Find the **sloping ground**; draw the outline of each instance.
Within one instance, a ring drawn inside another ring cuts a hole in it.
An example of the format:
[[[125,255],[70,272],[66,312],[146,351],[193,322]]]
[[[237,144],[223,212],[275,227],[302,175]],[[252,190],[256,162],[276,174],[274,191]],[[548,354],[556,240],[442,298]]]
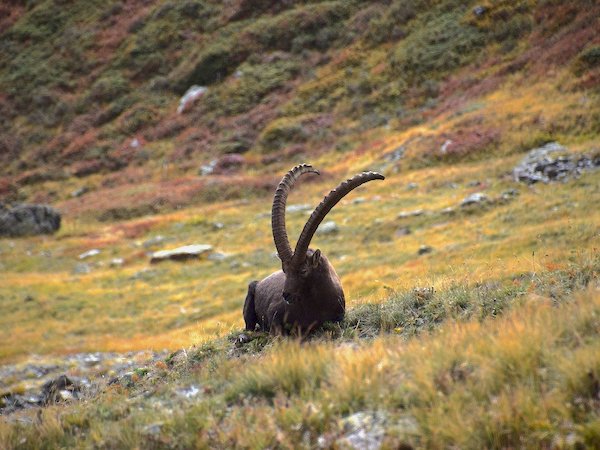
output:
[[[559,274],[539,278],[532,284],[554,298],[538,295],[504,296],[516,302],[511,311],[494,320],[443,323],[434,333],[407,340],[392,333],[366,342],[350,338],[375,316],[374,312],[354,314],[354,322],[328,332],[334,336],[342,331],[339,341],[318,339],[305,343],[287,340],[266,340],[262,335],[244,346],[223,340],[172,355],[164,362],[137,369],[134,374],[84,402],[43,408],[34,421],[21,414],[0,425],[0,442],[3,448],[79,447],[116,448],[380,448],[439,448],[453,446],[464,448],[594,448],[600,444],[599,400],[600,348],[598,344],[600,309],[597,279],[589,289],[573,293],[571,289],[583,286],[599,265],[575,268],[563,274],[565,283],[555,284]],[[427,302],[446,302],[447,311],[467,305],[482,294],[468,289],[424,298],[416,294],[390,300],[379,313],[380,320],[392,322],[403,306],[427,312]],[[499,292],[488,290],[481,300],[488,301]]]
[[[68,216],[90,216],[104,220],[141,216],[202,202],[252,195],[263,196],[291,162],[306,160],[347,174],[352,168],[346,163],[362,153],[360,168],[374,167],[384,144],[407,147],[408,168],[520,152],[550,139],[581,146],[597,138],[599,130],[598,6],[596,2],[501,2],[473,4],[448,0],[409,2],[313,1],[265,2],[219,2],[191,0],[184,2],[80,2],[65,8],[57,1],[28,2],[27,7],[4,5],[0,57],[1,159],[0,200],[52,202]],[[225,176],[198,178],[199,167],[230,153],[244,153],[243,163],[225,169]],[[193,84],[207,86],[207,92],[181,114],[177,113],[180,96]],[[81,187],[88,189],[81,199],[71,200],[71,193]],[[239,171],[241,178],[226,176]]]
[[[11,360],[29,352],[106,351],[185,346],[243,326],[241,309],[248,282],[259,279],[279,268],[272,241],[268,201],[258,199],[220,203],[174,213],[100,226],[77,222],[68,223],[57,236],[0,241],[2,315],[0,319],[0,357]],[[597,252],[600,217],[598,172],[589,172],[568,182],[528,187],[505,176],[520,158],[501,159],[453,166],[452,170],[430,168],[412,171],[409,177],[393,176],[380,183],[365,186],[338,205],[327,218],[336,221],[340,232],[315,236],[312,246],[324,250],[340,275],[351,307],[368,302],[380,302],[390,290],[406,291],[416,286],[442,289],[454,283],[471,284],[517,279],[524,273],[565,268],[571,259]],[[193,243],[212,245],[217,256],[194,262],[150,265],[149,252]],[[330,179],[323,183],[302,183],[290,195],[290,204],[316,204],[334,183]],[[307,218],[305,210],[286,215],[290,237],[295,240]],[[476,192],[486,194],[488,201],[468,207],[459,206],[463,199]],[[80,255],[95,248],[99,253],[81,260]],[[422,245],[431,247],[431,253],[418,254]],[[124,260],[115,265],[113,258]]]

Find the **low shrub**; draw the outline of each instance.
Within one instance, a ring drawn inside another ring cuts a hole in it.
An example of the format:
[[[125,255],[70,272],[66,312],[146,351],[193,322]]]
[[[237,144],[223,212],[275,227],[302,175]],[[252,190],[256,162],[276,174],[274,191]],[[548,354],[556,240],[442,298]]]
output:
[[[390,66],[393,73],[420,81],[432,78],[438,78],[450,71],[472,60],[477,50],[483,46],[485,42],[483,34],[476,27],[461,22],[461,14],[456,12],[422,18],[423,26],[416,29],[393,50],[390,56]]]
[[[95,102],[109,102],[119,98],[129,91],[128,81],[118,72],[109,72],[104,74],[93,83],[88,94],[88,101]]]

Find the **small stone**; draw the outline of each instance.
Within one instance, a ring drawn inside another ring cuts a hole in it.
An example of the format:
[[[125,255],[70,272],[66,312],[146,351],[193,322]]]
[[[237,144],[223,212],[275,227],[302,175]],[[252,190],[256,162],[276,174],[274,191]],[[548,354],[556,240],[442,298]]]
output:
[[[208,88],[203,86],[194,85],[189,88],[181,98],[177,110],[178,113],[181,114],[187,111],[194,102],[200,97],[205,94]]]
[[[409,235],[411,232],[409,227],[402,227],[397,230],[396,229],[395,235],[398,237]]]
[[[235,341],[235,345],[238,347],[242,346],[252,341],[252,339],[248,334],[242,333],[237,337]]]
[[[78,263],[80,264],[76,264],[73,270],[74,275],[75,274],[87,274],[91,272],[91,267],[89,264],[85,263]]]
[[[225,260],[232,256],[231,255],[223,253],[218,252],[214,252],[210,254],[209,254],[207,258],[209,260],[215,262],[220,262]]]
[[[434,249],[430,246],[426,245],[421,245],[418,250],[418,255],[422,255],[431,253],[433,250]]]
[[[449,146],[454,142],[451,140],[446,140],[442,145],[440,148],[440,152],[443,156],[444,155],[447,153]]]
[[[418,210],[400,212],[397,217],[399,219],[404,219],[412,217],[416,217],[420,216],[424,214],[424,210],[422,209],[416,209]]]
[[[99,354],[90,353],[90,354],[85,355],[83,358],[83,362],[86,366],[90,367],[97,366],[102,360],[99,356]]]
[[[328,221],[323,223],[319,226],[319,227],[316,232],[317,235],[323,235],[334,234],[339,232],[339,228],[337,224],[333,221]]]
[[[212,160],[207,164],[201,166],[198,173],[200,176],[204,176],[211,175],[214,171],[218,161],[216,159]]]
[[[124,259],[122,258],[112,258],[110,262],[110,267],[121,267],[124,263]]]
[[[387,420],[386,413],[377,411],[375,412],[362,411],[354,414],[341,420],[340,424],[345,433],[336,443],[342,448],[378,450],[381,447],[385,433],[385,427]]]
[[[80,384],[73,381],[65,375],[60,375],[60,376],[45,383],[42,388],[42,403],[45,405],[58,402],[62,400],[70,400],[77,396],[81,389]]]
[[[143,428],[143,434],[145,434],[151,436],[158,436],[161,432],[163,424],[162,422],[158,422],[153,424],[148,425]]]
[[[73,198],[79,197],[83,195],[89,191],[89,189],[85,186],[84,186],[75,190],[71,193],[71,197],[75,197]]]
[[[165,237],[161,235],[158,235],[148,239],[141,244],[145,248],[149,248],[160,244],[166,241]]]
[[[477,17],[481,17],[487,12],[487,8],[484,6],[480,5],[473,7],[473,14]]]
[[[447,215],[451,215],[455,213],[455,209],[452,207],[446,207],[440,211],[441,213],[442,214]]]
[[[361,204],[367,201],[366,200],[364,197],[359,197],[352,200],[352,204]]]
[[[506,191],[505,191],[501,194],[501,198],[504,200],[508,200],[513,198],[519,195],[519,191],[516,189],[510,189]]]
[[[308,204],[294,204],[286,207],[286,213],[294,213],[299,212],[308,211],[312,210],[312,206]]]
[[[479,193],[474,193],[465,198],[461,203],[461,207],[464,207],[472,205],[479,205],[485,203],[488,199],[486,195],[482,193],[478,192]]]
[[[383,156],[383,159],[388,162],[393,163],[398,161],[403,158],[404,155],[406,151],[406,147],[402,145],[387,153]]]
[[[67,390],[60,390],[59,393],[59,399],[63,401],[66,401],[71,400],[74,398],[73,393]]]
[[[91,249],[79,255],[78,258],[82,260],[90,257],[95,256],[101,253],[102,252],[98,249]]]
[[[157,271],[152,269],[144,268],[134,273],[130,278],[132,280],[138,280],[149,281],[153,279],[157,276]]]
[[[414,190],[418,188],[420,186],[417,183],[411,182],[409,183],[408,183],[406,187],[408,191],[409,190]]]
[[[197,386],[193,385],[183,388],[177,389],[175,392],[182,397],[189,399],[196,397],[200,392],[200,390]]]

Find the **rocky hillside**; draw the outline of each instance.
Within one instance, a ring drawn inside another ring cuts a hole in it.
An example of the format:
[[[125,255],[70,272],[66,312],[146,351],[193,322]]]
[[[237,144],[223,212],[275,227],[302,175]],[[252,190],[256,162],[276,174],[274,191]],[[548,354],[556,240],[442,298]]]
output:
[[[465,2],[449,0],[397,1],[326,1],[168,0],[67,2],[50,1],[4,2],[0,11],[0,164],[0,202],[52,202],[68,215],[88,215],[101,220],[122,219],[179,208],[185,205],[269,193],[279,173],[293,162],[308,160],[328,171],[347,172],[354,168],[398,168],[397,158],[404,156],[403,169],[511,154],[551,140],[578,144],[595,139],[600,131],[598,2],[527,1]]]

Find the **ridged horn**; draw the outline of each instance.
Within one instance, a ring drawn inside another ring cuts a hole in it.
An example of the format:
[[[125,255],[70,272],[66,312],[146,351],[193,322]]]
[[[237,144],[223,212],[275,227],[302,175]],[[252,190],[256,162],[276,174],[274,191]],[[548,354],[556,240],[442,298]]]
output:
[[[282,262],[282,267],[284,270],[293,257],[292,251],[286,231],[285,214],[287,198],[290,191],[299,177],[304,174],[309,173],[319,174],[320,173],[309,164],[301,164],[292,168],[281,180],[276,190],[272,206],[272,217],[271,215],[273,237],[279,258]]]
[[[309,245],[315,232],[320,224],[332,208],[345,196],[354,189],[367,182],[374,180],[385,180],[384,176],[375,172],[363,172],[343,182],[330,192],[316,208],[311,215],[304,227],[296,245],[292,260],[292,267],[297,268],[304,262]]]

